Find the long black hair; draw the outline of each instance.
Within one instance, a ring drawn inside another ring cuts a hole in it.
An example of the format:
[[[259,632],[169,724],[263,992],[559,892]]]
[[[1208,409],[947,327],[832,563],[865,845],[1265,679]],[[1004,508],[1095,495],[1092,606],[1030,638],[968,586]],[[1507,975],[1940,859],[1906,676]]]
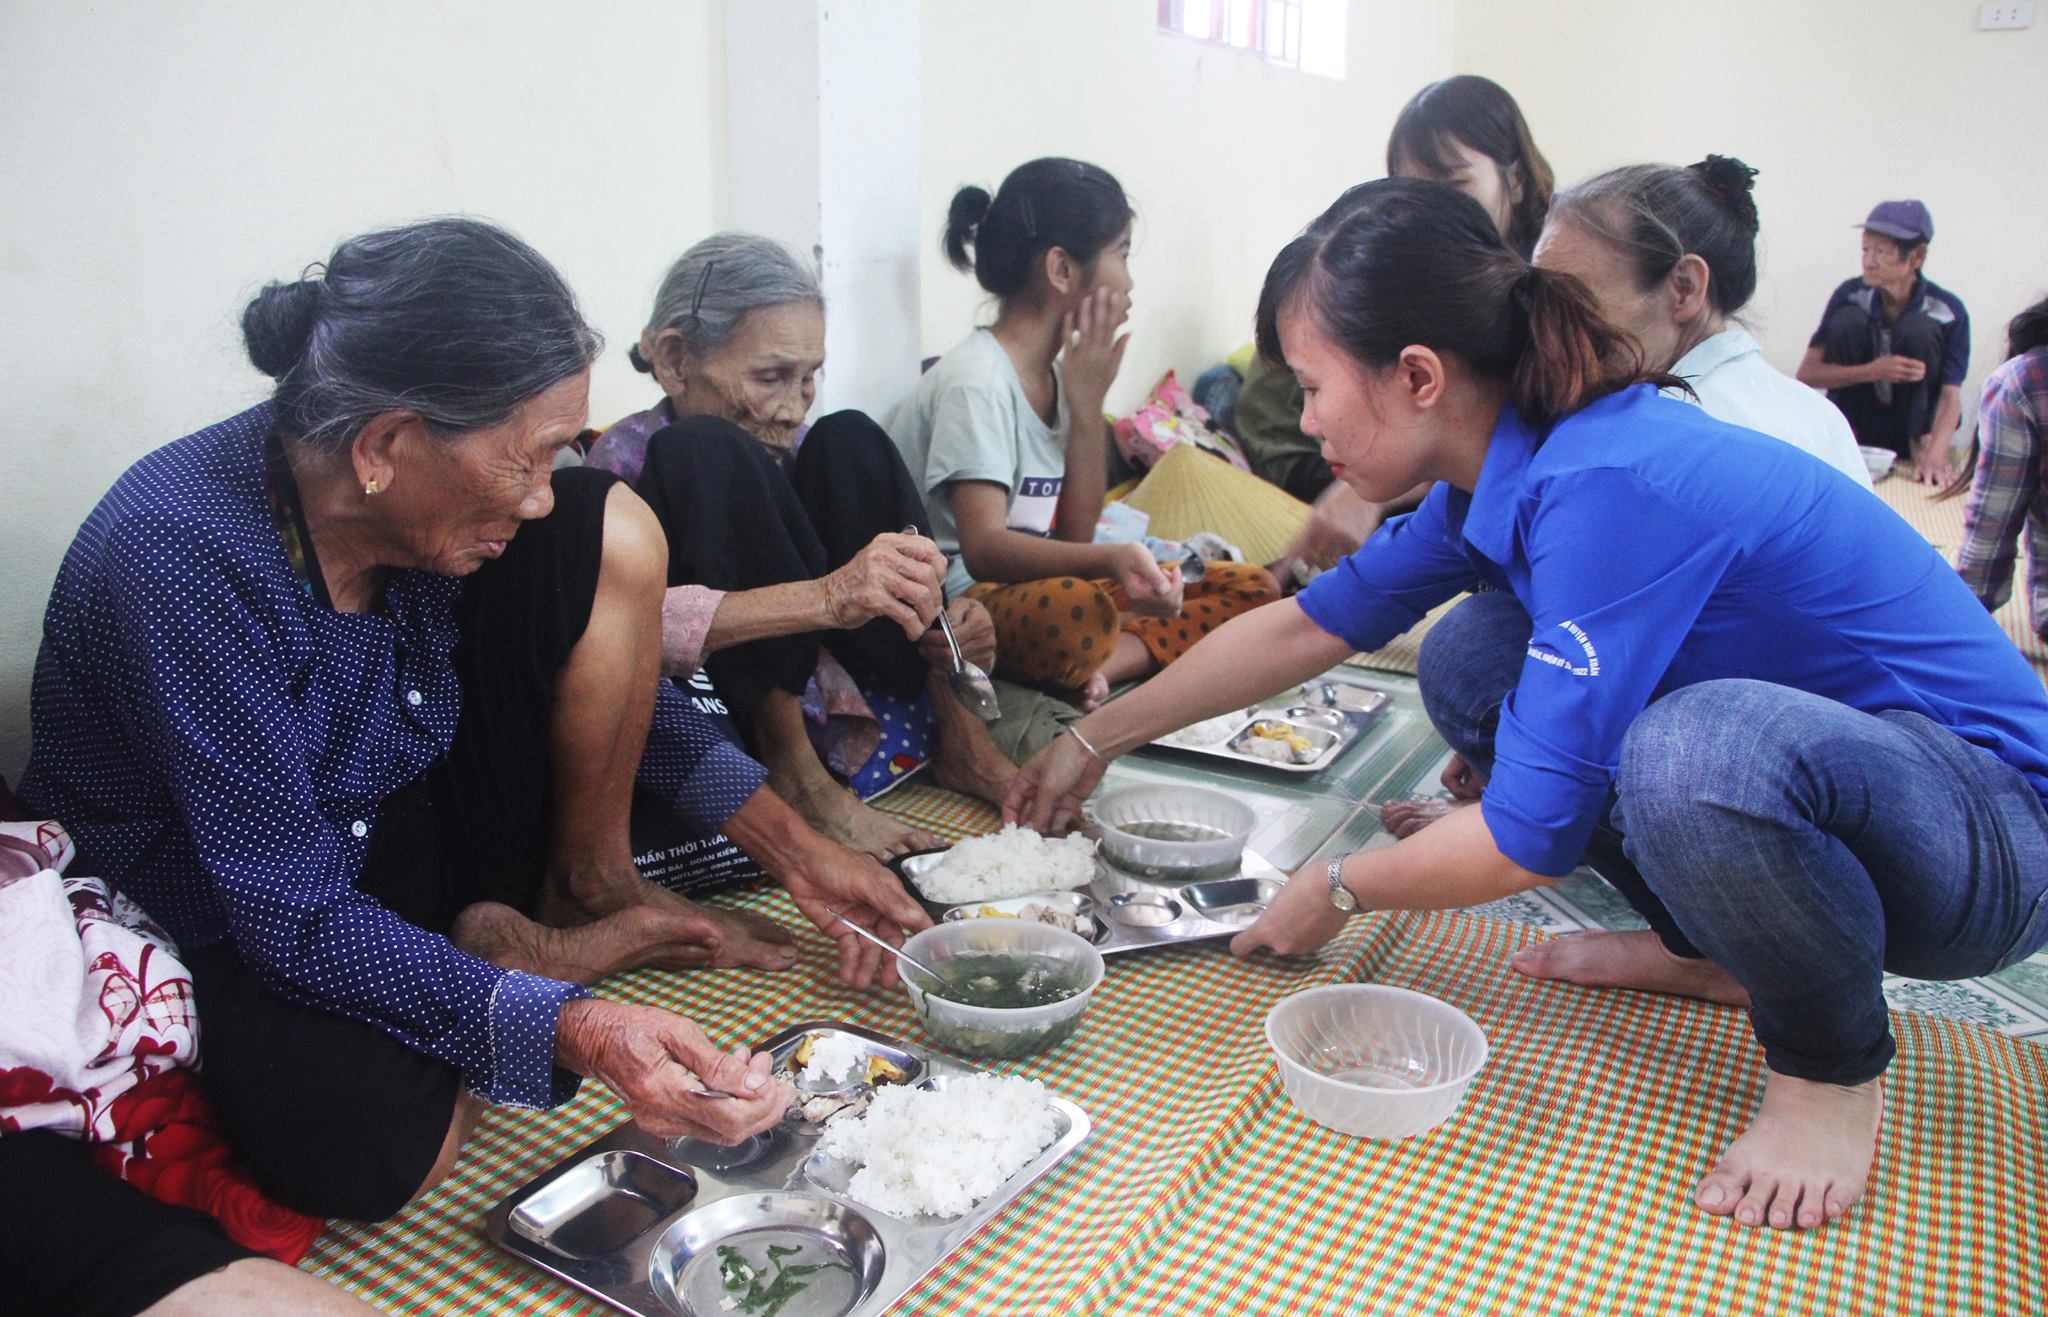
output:
[[[1520,186],[1521,197],[1513,202],[1507,231],[1499,236],[1526,259],[1531,255],[1552,201],[1555,175],[1538,148],[1518,104],[1504,88],[1486,77],[1461,74],[1429,84],[1416,93],[1398,115],[1387,145],[1387,171],[1394,175],[1403,159],[1439,178],[1452,172],[1451,142],[1458,142],[1494,160],[1510,183]]]
[[[1029,290],[1037,263],[1046,251],[1060,247],[1085,267],[1128,226],[1134,213],[1117,179],[1098,166],[1069,158],[1045,157],[1014,168],[993,196],[978,186],[961,187],[951,202],[941,245],[950,263],[962,271],[972,270],[983,289],[1004,300]]]
[[[276,429],[283,437],[331,452],[342,451],[369,420],[386,411],[414,412],[438,433],[449,435],[500,424],[525,402],[590,366],[601,348],[602,338],[584,321],[569,286],[548,262],[517,236],[479,219],[450,216],[354,237],[341,242],[323,264],[296,281],[269,283],[244,308],[242,328],[248,356],[257,369],[275,380]]]
[[[1646,380],[1664,386],[1677,381],[1644,370],[1640,350],[1632,338],[1606,321],[1583,283],[1571,276],[1534,266],[1503,244],[1490,218],[1476,201],[1446,184],[1396,177],[1360,185],[1338,201],[1349,211],[1331,222],[1327,214],[1280,252],[1269,270],[1260,298],[1255,329],[1261,353],[1280,359],[1278,324],[1281,313],[1297,306],[1313,315],[1324,333],[1356,361],[1375,369],[1393,362],[1403,348],[1414,343],[1456,355],[1477,371],[1508,380],[1515,407],[1536,425],[1548,424],[1615,390]]]
[[[2048,298],[2044,298],[2020,312],[2008,323],[2006,360],[2048,345]]]

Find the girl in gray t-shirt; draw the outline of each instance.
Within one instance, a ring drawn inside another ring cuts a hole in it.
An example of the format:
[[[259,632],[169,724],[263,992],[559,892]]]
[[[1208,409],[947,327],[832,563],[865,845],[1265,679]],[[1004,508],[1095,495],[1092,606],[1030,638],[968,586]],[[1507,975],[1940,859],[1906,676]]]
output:
[[[1105,496],[1109,431],[1102,407],[1129,338],[1120,331],[1129,311],[1132,211],[1117,180],[1096,165],[1045,157],[1013,170],[993,197],[980,187],[961,188],[950,208],[944,240],[948,257],[998,299],[998,317],[945,353],[886,426],[924,494],[938,545],[953,558],[947,588],[982,601],[996,621],[1000,675],[1075,693],[1090,708],[1115,684],[1154,672],[1227,618],[1278,596],[1265,570],[1245,564],[1213,563],[1201,584],[1189,586],[1139,543],[1098,544],[1093,540]]]

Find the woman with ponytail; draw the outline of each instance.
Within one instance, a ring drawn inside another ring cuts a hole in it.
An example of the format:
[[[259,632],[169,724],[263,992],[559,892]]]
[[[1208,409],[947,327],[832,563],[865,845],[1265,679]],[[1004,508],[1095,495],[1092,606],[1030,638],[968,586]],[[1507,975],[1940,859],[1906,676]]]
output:
[[[1755,170],[1731,157],[1712,155],[1691,166],[1639,165],[1606,172],[1557,195],[1535,250],[1535,263],[1577,276],[1594,295],[1604,316],[1638,340],[1648,365],[1674,374],[1688,386],[1676,395],[1696,400],[1711,416],[1770,435],[1807,451],[1866,488],[1871,479],[1847,420],[1824,396],[1769,366],[1753,336],[1735,320],[1756,289],[1759,219],[1752,192]]]
[[[961,188],[950,205],[943,243],[948,259],[998,300],[996,320],[947,351],[887,424],[928,505],[934,537],[953,560],[946,587],[983,603],[996,621],[998,673],[1015,681],[1055,690],[1090,707],[1115,683],[1153,673],[1229,617],[1278,596],[1270,577],[1255,564],[1212,563],[1200,585],[1183,585],[1176,567],[1161,567],[1142,543],[1095,543],[1107,483],[1108,435],[1104,404],[1129,336],[1119,333],[1130,308],[1131,209],[1117,180],[1098,166],[1071,159],[1043,157],[1014,169],[993,196],[979,187]]]
[[[1419,681],[1432,722],[1467,766],[1480,802],[1390,845],[1302,869],[1232,950],[1306,954],[1331,939],[1354,909],[1465,908],[1545,884],[1589,861],[1641,911],[1650,929],[1541,941],[1515,958],[1530,976],[1745,1004],[1771,1074],[1759,1116],[1694,1190],[1699,1207],[1752,1226],[1811,1227],[1848,1213],[1867,1183],[1892,1045],[1881,981],[1887,969],[1925,979],[1981,976],[2048,943],[2048,697],[2034,673],[1934,550],[1890,509],[1802,452],[1662,395],[1634,340],[1605,321],[1577,278],[1530,265],[1498,242],[1482,209],[1441,184],[1385,179],[1354,193],[1352,213],[1293,242],[1273,262],[1258,309],[1260,349],[1286,358],[1307,391],[1305,419],[1343,480],[1369,499],[1428,478],[1440,482],[1423,504],[1289,601],[1233,621],[1149,685],[1085,719],[1020,772],[1005,813],[1038,826],[1073,816],[1112,756],[1194,721],[1254,703],[1392,639],[1460,591],[1487,588],[1450,615],[1497,600],[1520,612],[1513,691],[1492,686],[1497,654],[1446,652],[1434,630],[1424,645]]]

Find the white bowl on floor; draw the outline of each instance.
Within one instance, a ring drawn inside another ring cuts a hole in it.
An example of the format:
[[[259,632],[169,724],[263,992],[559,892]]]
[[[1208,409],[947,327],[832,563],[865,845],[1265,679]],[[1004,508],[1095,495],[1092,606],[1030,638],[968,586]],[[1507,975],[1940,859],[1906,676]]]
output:
[[[1309,989],[1284,998],[1267,1015],[1265,1027],[1285,1091],[1298,1109],[1317,1122],[1342,1133],[1378,1139],[1402,1139],[1428,1132],[1451,1116],[1487,1059],[1488,1043],[1481,1029],[1462,1011],[1426,994],[1384,985],[1341,984]]]
[[[1891,449],[1869,446],[1858,446],[1873,482],[1883,479],[1890,474],[1898,457]]]

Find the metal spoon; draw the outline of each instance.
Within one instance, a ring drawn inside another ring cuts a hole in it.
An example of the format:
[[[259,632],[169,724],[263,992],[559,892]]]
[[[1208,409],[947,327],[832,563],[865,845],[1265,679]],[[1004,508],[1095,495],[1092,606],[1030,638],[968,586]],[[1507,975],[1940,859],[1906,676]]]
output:
[[[1197,584],[1206,576],[1207,562],[1195,550],[1180,546],[1185,556],[1179,559],[1167,560],[1157,560],[1161,569],[1178,566],[1184,584]]]
[[[1000,705],[990,678],[977,665],[965,660],[947,614],[947,600],[942,588],[941,594],[942,604],[937,620],[948,643],[953,659],[953,670],[949,677],[949,684],[954,694],[967,709],[985,722],[997,721],[1001,715]],[[921,534],[915,526],[908,526],[903,533],[912,536]]]
[[[950,981],[921,961],[886,941],[867,929],[834,910],[827,908],[827,913],[863,938],[886,950],[899,961],[920,971],[931,981],[943,987],[950,986]]]

